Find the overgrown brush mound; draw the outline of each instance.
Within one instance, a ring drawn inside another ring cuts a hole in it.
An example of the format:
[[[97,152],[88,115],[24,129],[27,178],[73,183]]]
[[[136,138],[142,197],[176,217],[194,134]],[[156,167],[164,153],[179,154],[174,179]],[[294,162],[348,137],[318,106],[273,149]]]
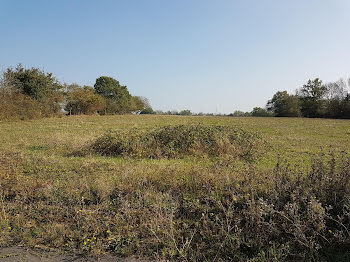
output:
[[[224,126],[188,125],[179,125],[177,126],[167,126],[149,130],[134,129],[121,131],[110,131],[94,141],[90,148],[92,152],[107,156],[127,156],[141,158],[181,158],[188,155],[216,157],[229,156],[242,159],[248,161],[253,161],[261,154],[264,148],[264,142],[256,133],[252,133],[236,128]]]

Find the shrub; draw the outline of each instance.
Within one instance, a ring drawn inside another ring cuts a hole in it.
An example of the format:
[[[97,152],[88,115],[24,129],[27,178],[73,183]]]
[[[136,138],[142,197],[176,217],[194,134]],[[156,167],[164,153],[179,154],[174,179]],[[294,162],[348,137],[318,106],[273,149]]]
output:
[[[264,142],[257,134],[248,132],[241,129],[229,127],[221,126],[189,125],[179,125],[177,126],[166,126],[147,131],[143,131],[138,129],[133,129],[126,131],[110,131],[93,142],[91,146],[92,152],[108,156],[127,156],[145,158],[181,158],[187,155],[204,155],[212,157],[225,156],[233,156],[248,161],[255,160],[261,153],[264,146]]]
[[[20,64],[14,69],[9,67],[3,74],[3,82],[7,85],[12,86],[20,93],[30,98],[36,102],[42,116],[48,116],[55,115],[60,113],[61,109],[60,103],[63,102],[62,86],[58,80],[51,73],[47,73],[37,68],[24,69]]]
[[[269,117],[273,116],[273,114],[268,112],[266,109],[258,107],[254,107],[251,113],[251,116],[256,117]]]
[[[5,90],[0,89],[0,120],[10,120],[19,119],[23,120],[28,119],[33,119],[41,117],[39,105],[35,100],[28,96],[20,93],[14,92],[8,92]]]
[[[68,94],[68,98],[67,100],[68,102],[65,108],[66,111],[70,114],[92,114],[96,113],[105,109],[106,103],[105,99],[101,96],[95,93],[94,89],[88,86],[85,86],[81,88],[77,88]]]
[[[142,114],[156,114],[156,112],[151,108],[147,108],[143,110],[139,113]]]

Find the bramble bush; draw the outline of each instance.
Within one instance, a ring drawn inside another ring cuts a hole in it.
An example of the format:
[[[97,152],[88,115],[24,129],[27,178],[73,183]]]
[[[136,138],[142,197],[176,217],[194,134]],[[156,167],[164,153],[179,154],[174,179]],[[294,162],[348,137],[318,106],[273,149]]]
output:
[[[167,126],[157,128],[150,130],[144,130],[136,129],[117,131],[110,131],[94,141],[90,147],[91,152],[107,156],[128,156],[138,158],[182,158],[189,155],[214,157],[229,156],[242,159],[246,161],[252,161],[257,159],[264,150],[266,145],[262,139],[258,134],[249,132],[236,128],[221,126],[208,126],[199,124],[197,125],[189,125]]]

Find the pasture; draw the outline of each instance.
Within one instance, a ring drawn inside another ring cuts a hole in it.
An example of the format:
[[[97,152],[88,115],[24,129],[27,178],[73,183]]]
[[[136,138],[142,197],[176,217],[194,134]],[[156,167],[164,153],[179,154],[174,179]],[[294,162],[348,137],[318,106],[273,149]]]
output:
[[[138,255],[145,258],[198,261],[280,261],[334,259],[347,261],[350,257],[347,251],[350,243],[350,195],[349,191],[350,171],[350,120],[290,118],[252,118],[145,115],[125,115],[119,116],[76,116],[25,121],[0,122],[0,246],[24,245],[29,247],[44,246],[68,252],[96,255],[108,253],[120,256]],[[210,158],[203,153],[170,158],[162,157],[105,156],[86,149],[109,131],[151,130],[167,126],[198,125],[207,126],[221,126],[239,129],[256,136],[262,148],[249,148],[256,156],[252,162],[244,159],[216,156]]]

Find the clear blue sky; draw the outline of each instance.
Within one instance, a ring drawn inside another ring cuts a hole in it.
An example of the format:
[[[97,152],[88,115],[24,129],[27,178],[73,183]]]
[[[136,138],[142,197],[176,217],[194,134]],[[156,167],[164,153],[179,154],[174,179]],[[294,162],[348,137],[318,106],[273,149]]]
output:
[[[110,0],[62,0],[56,1],[40,0],[0,0],[0,70],[21,63],[27,67],[35,66],[53,73],[60,81],[70,83],[75,82],[82,85],[93,85],[96,78],[102,75],[112,76],[128,86],[131,93],[148,97],[155,109],[169,110],[176,109],[190,109],[195,112],[215,112],[217,107],[220,113],[228,113],[238,110],[250,111],[254,106],[264,106],[277,90],[293,91],[311,78],[319,77],[327,82],[350,75],[350,0],[344,0],[168,0]]]

